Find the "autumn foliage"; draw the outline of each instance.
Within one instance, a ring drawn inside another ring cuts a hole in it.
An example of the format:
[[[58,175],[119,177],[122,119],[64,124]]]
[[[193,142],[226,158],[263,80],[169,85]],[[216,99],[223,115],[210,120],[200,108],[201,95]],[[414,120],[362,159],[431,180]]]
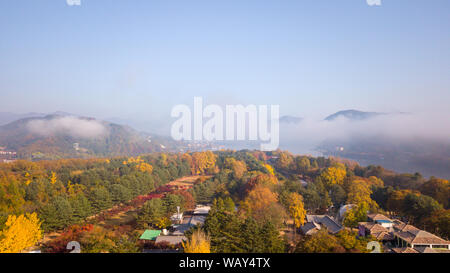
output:
[[[293,192],[288,197],[288,198],[287,202],[289,206],[288,210],[291,217],[293,218],[295,227],[299,228],[304,224],[306,220],[306,216],[307,212],[304,208],[303,199],[303,197],[297,193]]]
[[[42,235],[40,228],[40,222],[35,212],[31,214],[19,215],[20,216],[10,215],[5,223],[5,227],[0,233],[0,253],[16,253],[20,252],[26,248],[30,247],[37,243],[41,239]]]
[[[192,174],[197,174],[213,173],[216,162],[216,155],[210,151],[205,151],[207,152],[196,152],[192,154],[192,167],[191,165]]]
[[[182,244],[185,253],[210,253],[210,238],[203,231],[199,230],[196,230],[192,235],[191,239],[186,242]]]

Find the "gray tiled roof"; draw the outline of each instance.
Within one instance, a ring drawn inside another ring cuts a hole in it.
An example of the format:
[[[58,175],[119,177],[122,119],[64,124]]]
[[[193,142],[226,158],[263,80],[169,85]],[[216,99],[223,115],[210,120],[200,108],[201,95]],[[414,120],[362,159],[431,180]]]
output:
[[[306,218],[307,218],[307,222],[312,222],[320,224],[326,227],[329,232],[333,234],[338,233],[341,229],[342,231],[343,227],[328,215],[307,215]]]
[[[161,235],[156,238],[156,243],[167,242],[170,244],[174,245],[182,243],[185,239],[186,240],[188,239],[184,236],[167,236]]]
[[[304,235],[305,234],[306,234],[312,230],[316,229],[320,229],[320,226],[314,222],[308,222],[305,224],[300,228]]]

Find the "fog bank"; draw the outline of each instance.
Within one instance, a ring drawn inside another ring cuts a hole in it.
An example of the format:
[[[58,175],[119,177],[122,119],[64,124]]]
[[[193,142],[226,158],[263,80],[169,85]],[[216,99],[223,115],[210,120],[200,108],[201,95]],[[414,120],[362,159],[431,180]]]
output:
[[[88,138],[93,138],[102,136],[107,134],[107,130],[103,124],[96,120],[90,119],[86,119],[75,117],[69,116],[67,117],[56,117],[52,119],[48,120],[32,120],[27,124],[27,128],[31,133],[35,133],[43,136],[47,136],[57,134],[64,134],[69,135],[73,137]]]

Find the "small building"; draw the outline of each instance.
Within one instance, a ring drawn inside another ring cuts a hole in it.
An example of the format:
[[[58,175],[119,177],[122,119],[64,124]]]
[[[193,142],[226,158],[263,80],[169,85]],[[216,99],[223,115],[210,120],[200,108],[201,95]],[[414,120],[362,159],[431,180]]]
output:
[[[370,214],[366,217],[368,217],[368,221],[380,224],[382,226],[388,229],[390,229],[392,228],[394,224],[392,220],[389,218],[381,214]]]
[[[172,226],[173,230],[170,234],[173,236],[183,236],[185,232],[191,228],[191,225],[189,224],[180,224],[178,225],[174,225]]]
[[[80,149],[79,143],[73,143],[73,146],[74,150],[79,151]]]
[[[9,151],[5,150],[7,148],[5,147],[0,147],[0,162],[6,163],[10,163],[15,161],[17,158],[17,152],[13,151]]]
[[[389,220],[377,220],[374,222],[380,225],[389,230],[391,230],[393,226],[393,222]]]
[[[163,235],[161,235],[156,238],[156,244],[162,243],[165,242],[169,244],[170,245],[178,245],[187,240],[188,239],[184,236]]]
[[[399,231],[395,231],[393,234],[395,240],[398,246],[415,248],[419,248],[428,247],[432,249],[443,249],[450,250],[450,242],[428,232],[415,228],[410,228],[407,230]]]
[[[424,253],[445,252],[450,251],[450,241],[445,240],[435,235],[398,220],[393,220],[381,214],[369,214],[368,217],[369,222],[363,222],[359,223],[359,232],[360,236],[372,235],[381,241],[389,241],[395,247],[390,250],[394,253]]]
[[[391,249],[391,253],[419,253],[418,251],[414,249],[409,247],[404,247],[406,248],[393,248]]]
[[[378,240],[384,243],[387,243],[393,240],[394,240],[394,238],[392,234],[387,228],[380,224],[376,222],[360,222],[358,226],[358,235],[363,237],[368,236],[370,235],[374,237]]]
[[[428,247],[419,247],[413,248],[409,247],[406,247],[402,248],[393,248],[391,249],[391,253],[450,253],[450,250],[442,249],[436,249]]]
[[[300,228],[302,233],[305,235],[312,235],[321,229],[320,225],[314,222],[308,222],[305,224]]]
[[[201,205],[197,205],[195,209],[194,210],[193,214],[196,215],[204,215],[204,216],[208,215],[209,212],[211,208],[210,206]]]
[[[391,219],[386,216],[382,214],[377,213],[375,214],[368,214],[367,217],[369,221],[374,222],[378,220],[387,220],[391,221]]]
[[[156,238],[160,235],[161,231],[162,230],[145,230],[143,234],[141,235],[139,239],[142,240],[148,240],[152,241],[157,239]]]
[[[200,215],[193,215],[190,220],[189,224],[193,226],[199,225],[203,225],[206,219],[206,216]]]
[[[327,228],[328,232],[332,234],[336,234],[337,233],[343,229],[343,227],[331,217],[327,215],[307,215],[306,217],[306,221],[305,228],[301,229],[304,234],[309,233],[309,235],[314,233],[321,229],[323,227]]]

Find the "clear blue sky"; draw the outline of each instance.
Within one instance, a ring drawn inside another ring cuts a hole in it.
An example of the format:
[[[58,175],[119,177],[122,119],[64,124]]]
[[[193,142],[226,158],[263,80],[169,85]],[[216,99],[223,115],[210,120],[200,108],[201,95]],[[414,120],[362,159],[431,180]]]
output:
[[[450,0],[382,0],[382,6],[367,6],[364,0],[81,0],[81,6],[68,6],[65,0],[0,0],[0,111],[25,112],[51,112],[57,110],[100,117],[116,117],[145,120],[166,120],[174,103],[192,103],[194,94],[203,96],[207,103],[280,104],[281,114],[321,118],[339,110],[351,108],[370,111],[449,111],[450,97]]]

